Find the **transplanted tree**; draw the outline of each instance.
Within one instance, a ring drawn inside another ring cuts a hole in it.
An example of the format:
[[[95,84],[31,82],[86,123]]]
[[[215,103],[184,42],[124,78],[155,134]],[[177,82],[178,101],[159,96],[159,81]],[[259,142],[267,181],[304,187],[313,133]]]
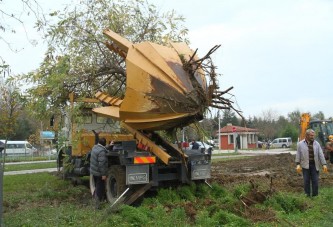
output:
[[[101,0],[97,1],[84,1],[78,6],[68,6],[62,11],[53,12],[51,15],[58,18],[58,22],[45,28],[48,32],[45,38],[48,42],[48,50],[45,55],[45,59],[38,70],[25,76],[28,81],[37,85],[30,89],[32,103],[31,107],[39,113],[39,117],[47,117],[45,113],[54,113],[64,105],[70,92],[82,97],[91,97],[100,90],[122,98],[125,86],[126,78],[125,64],[123,59],[109,50],[104,43],[108,40],[101,34],[105,28],[109,28],[134,43],[142,41],[152,41],[158,43],[165,43],[169,41],[186,41],[187,29],[181,25],[184,18],[176,15],[174,11],[161,14],[154,5],[149,4],[145,1],[125,1],[121,0],[113,1]]]

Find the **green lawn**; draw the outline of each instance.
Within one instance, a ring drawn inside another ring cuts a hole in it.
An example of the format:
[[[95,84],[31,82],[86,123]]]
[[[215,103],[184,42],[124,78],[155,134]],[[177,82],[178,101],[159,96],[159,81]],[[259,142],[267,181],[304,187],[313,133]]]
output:
[[[107,203],[102,210],[95,211],[86,181],[82,185],[74,186],[68,181],[64,181],[53,174],[47,173],[37,173],[24,175],[4,176],[4,226],[181,226],[292,226],[331,226],[333,222],[333,188],[320,188],[320,195],[313,199],[298,193],[276,193],[263,203],[246,208],[239,200],[239,196],[247,193],[251,187],[247,184],[235,186],[227,189],[220,185],[213,183],[211,188],[204,184],[179,187],[175,189],[170,188],[159,189],[157,193],[144,199],[140,206],[123,206],[116,212],[110,213]],[[263,213],[264,217],[271,218],[264,222],[249,220],[249,211],[256,215]]]

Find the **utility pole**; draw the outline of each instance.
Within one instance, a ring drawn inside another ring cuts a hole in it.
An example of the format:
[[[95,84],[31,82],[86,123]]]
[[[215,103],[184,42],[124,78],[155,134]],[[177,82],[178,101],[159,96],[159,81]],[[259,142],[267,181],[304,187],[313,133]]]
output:
[[[221,143],[220,138],[221,140],[220,131],[220,117],[218,114],[218,139],[219,151],[221,148]]]
[[[6,137],[4,145],[4,149],[2,153],[1,151],[0,158],[1,156],[0,169],[0,226],[4,226],[3,219],[3,183],[4,175],[5,159],[6,153],[7,139]]]

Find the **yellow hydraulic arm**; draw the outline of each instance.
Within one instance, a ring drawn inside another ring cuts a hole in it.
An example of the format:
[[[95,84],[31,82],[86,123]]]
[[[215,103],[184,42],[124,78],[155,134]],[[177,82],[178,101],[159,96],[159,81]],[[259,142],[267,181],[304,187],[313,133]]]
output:
[[[134,137],[137,141],[148,147],[149,147],[149,151],[153,153],[167,165],[170,164],[170,160],[171,156],[159,146],[155,144],[152,140],[139,131],[131,127],[127,124],[123,122],[121,122],[121,126],[130,132]],[[178,149],[174,148],[183,158],[187,158],[187,155],[182,152]],[[166,141],[163,142],[167,143]],[[171,144],[168,145],[172,146]]]
[[[305,137],[306,130],[308,129],[310,120],[310,114],[308,113],[303,113],[301,116],[300,123],[299,140],[300,141],[304,139]]]

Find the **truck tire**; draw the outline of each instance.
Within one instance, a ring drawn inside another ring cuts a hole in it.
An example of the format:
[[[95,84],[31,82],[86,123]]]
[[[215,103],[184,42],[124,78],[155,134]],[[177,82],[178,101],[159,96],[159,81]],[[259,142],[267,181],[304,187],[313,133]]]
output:
[[[121,167],[123,166],[117,165],[115,165],[110,167],[107,178],[106,183],[106,193],[108,202],[109,202],[113,204],[125,190],[126,188],[126,176],[125,169]]]

